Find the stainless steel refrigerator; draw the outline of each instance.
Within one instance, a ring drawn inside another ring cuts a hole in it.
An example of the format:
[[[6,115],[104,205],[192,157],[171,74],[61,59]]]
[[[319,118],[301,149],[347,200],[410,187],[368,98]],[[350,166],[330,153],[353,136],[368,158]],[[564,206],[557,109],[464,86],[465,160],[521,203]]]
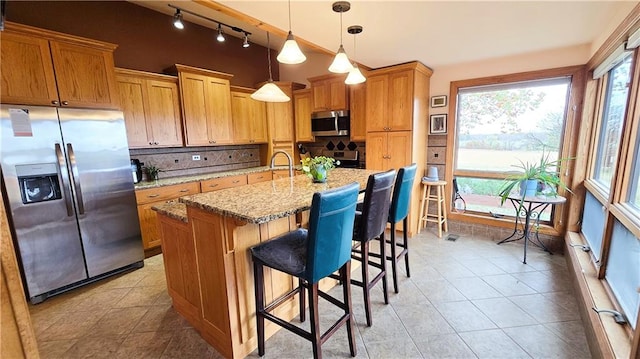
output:
[[[0,105],[1,169],[8,210],[29,297],[34,304],[40,302],[48,296],[111,274],[134,267],[142,267],[144,258],[126,135],[122,113],[117,111],[7,105]]]

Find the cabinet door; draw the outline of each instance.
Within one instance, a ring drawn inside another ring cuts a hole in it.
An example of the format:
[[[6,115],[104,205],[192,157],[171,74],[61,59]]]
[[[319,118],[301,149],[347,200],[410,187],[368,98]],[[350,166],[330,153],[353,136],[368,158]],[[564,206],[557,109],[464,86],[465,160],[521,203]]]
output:
[[[128,143],[130,148],[139,148],[150,147],[152,144],[152,140],[147,131],[146,119],[147,115],[145,110],[144,99],[145,85],[144,80],[135,77],[118,75],[117,78],[118,90],[120,98],[121,110],[123,111]]]
[[[7,104],[44,105],[53,106],[58,104],[58,95],[48,41],[42,38],[13,34],[5,30],[2,34],[2,46],[0,46],[0,73],[2,77],[0,92],[0,102]]]
[[[207,77],[199,75],[180,72],[179,76],[182,105],[183,117],[185,129],[186,146],[195,146],[210,145],[209,140],[207,126],[206,96],[207,82]]]
[[[383,171],[388,169],[387,164],[387,132],[368,132],[366,138],[366,168],[370,170],[378,170]]]
[[[411,155],[412,145],[411,141],[412,131],[401,131],[397,132],[393,132],[388,132],[387,147],[387,168],[384,169],[390,169],[392,168],[397,170],[402,167],[412,164],[412,157]]]
[[[366,141],[366,135],[366,85],[364,84],[350,85],[350,94],[349,98],[350,104],[350,141]]]
[[[311,87],[312,91],[313,101],[313,111],[325,111],[329,110],[330,98],[330,88],[329,83],[325,80],[313,82]]]
[[[112,51],[94,48],[62,42],[50,41],[51,52],[55,71],[57,86],[61,105],[71,107],[119,109],[119,102],[115,77],[115,70]]]
[[[267,111],[265,102],[254,100],[249,97],[250,110],[249,114],[251,121],[251,131],[252,143],[268,143],[267,118]]]
[[[294,142],[274,142],[272,148],[272,154],[280,150],[286,152],[292,159],[294,165],[299,164],[299,161],[296,160],[294,156],[295,155],[294,150]],[[288,166],[288,161],[284,155],[280,154],[275,158],[274,164],[277,166]]]
[[[237,176],[232,176],[217,178],[206,180],[200,182],[201,188],[202,193],[240,186],[247,184],[247,175],[235,175]]]
[[[178,90],[176,83],[168,81],[146,80],[147,109],[146,114],[147,127],[149,130],[155,146],[170,147],[179,147],[183,146],[179,99]]]
[[[269,181],[273,179],[273,175],[272,172],[268,171],[263,171],[265,172],[262,172],[247,174],[247,184],[250,184],[262,182]]]
[[[367,79],[366,86],[366,123],[367,132],[376,131],[386,131],[388,126],[388,122],[387,118],[388,114],[388,75],[378,75],[376,76],[371,76]]]
[[[207,80],[206,102],[207,118],[207,123],[209,142],[216,145],[231,144],[233,140],[232,118],[231,107],[230,86],[228,80],[220,79],[209,77]]]
[[[293,126],[293,112],[291,102],[285,102],[283,103],[267,103],[267,115],[272,126],[272,133],[271,137],[272,141],[283,141],[292,142],[294,141]]]
[[[312,105],[311,90],[304,90],[294,94],[295,127],[296,137],[296,142],[314,142],[314,137],[311,133],[311,121]]]
[[[345,78],[344,76],[340,76],[340,77],[332,79],[327,84],[329,92],[329,106],[328,106],[330,110],[343,110],[348,108],[347,88],[344,82]]]
[[[390,131],[412,130],[413,106],[413,80],[414,74],[412,70],[389,74],[389,78],[388,107],[389,105],[388,116],[388,126]]]
[[[233,123],[233,136],[235,144],[243,144],[250,143],[252,130],[251,127],[250,115],[251,107],[249,94],[238,92],[231,92],[232,119]]]
[[[143,247],[145,250],[156,247],[161,245],[161,238],[158,226],[158,221],[156,213],[152,208],[155,205],[164,203],[161,201],[140,205],[138,205],[138,215],[140,223],[141,235],[143,243]]]

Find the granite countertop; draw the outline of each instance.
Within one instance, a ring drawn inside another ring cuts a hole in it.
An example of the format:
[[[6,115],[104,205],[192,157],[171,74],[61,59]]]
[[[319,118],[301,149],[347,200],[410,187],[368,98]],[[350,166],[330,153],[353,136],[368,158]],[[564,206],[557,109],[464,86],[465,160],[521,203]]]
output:
[[[361,189],[365,189],[369,175],[378,172],[370,170],[337,168],[329,172],[327,183],[313,183],[309,177],[301,175],[290,178],[285,178],[216,191],[181,197],[179,201],[189,206],[194,206],[198,208],[238,219],[250,223],[261,224],[310,209],[313,193],[339,187],[354,182],[358,182]]]
[[[161,214],[185,223],[188,223],[188,219],[187,214],[186,205],[176,200],[171,200],[164,203],[157,205],[153,205],[152,209]]]
[[[254,167],[230,171],[184,176],[162,179],[156,181],[140,182],[134,185],[136,190],[143,189],[154,188],[171,185],[180,184],[199,181],[245,174],[256,173],[272,170],[287,170],[288,166],[275,166],[273,169],[268,166],[262,166],[258,167]],[[294,170],[299,169],[300,166],[294,166]]]

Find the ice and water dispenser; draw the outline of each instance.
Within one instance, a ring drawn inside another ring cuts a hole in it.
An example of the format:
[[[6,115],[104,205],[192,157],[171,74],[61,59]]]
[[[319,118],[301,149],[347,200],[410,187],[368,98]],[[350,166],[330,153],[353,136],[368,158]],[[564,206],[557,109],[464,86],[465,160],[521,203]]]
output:
[[[16,166],[16,173],[20,189],[23,204],[29,204],[60,199],[62,199],[62,194],[56,163],[45,163],[43,164],[29,164]]]

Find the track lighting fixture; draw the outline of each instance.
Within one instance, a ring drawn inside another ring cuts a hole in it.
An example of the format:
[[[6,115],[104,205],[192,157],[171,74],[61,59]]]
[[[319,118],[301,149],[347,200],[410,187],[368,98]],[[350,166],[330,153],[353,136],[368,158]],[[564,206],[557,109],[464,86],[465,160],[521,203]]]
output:
[[[184,29],[183,15],[181,14],[186,13],[217,24],[217,34],[216,38],[218,42],[225,42],[225,34],[223,28],[223,26],[228,28],[236,32],[243,34],[243,47],[245,48],[250,46],[248,38],[252,33],[241,28],[235,26],[229,25],[224,23],[207,17],[194,12],[189,11],[171,4],[168,4],[169,7],[175,9],[176,11],[173,17],[173,24],[176,28],[180,29]]]
[[[272,76],[271,65],[270,52],[271,54],[270,45],[270,35],[267,31],[267,46],[268,60],[269,78],[268,82],[263,85],[256,91],[249,96],[255,100],[267,102],[287,102],[291,100],[273,81]]]
[[[289,64],[298,64],[303,62],[306,60],[306,56],[302,52],[299,47],[292,33],[291,28],[291,1],[289,0],[288,4],[289,12],[289,30],[287,38],[277,58],[280,63]]]
[[[225,40],[224,33],[221,24],[218,24],[217,32],[217,36],[216,38],[218,42],[224,42]]]
[[[248,40],[248,36],[245,32],[243,43],[243,48],[247,48],[251,45],[250,44]]]
[[[333,61],[328,70],[335,73],[348,73],[353,67],[347,56],[342,43],[342,14],[350,9],[350,3],[346,1],[339,1],[333,3],[332,8],[334,12],[340,13],[340,46]]]
[[[173,18],[173,25],[178,29],[184,29],[184,25],[182,21],[182,17],[181,10],[177,8]]]
[[[345,80],[345,84],[349,85],[362,83],[366,81],[366,79],[363,75],[358,67],[357,63],[354,60],[353,64],[353,68],[349,72],[348,76]],[[358,25],[348,26],[347,32],[354,35],[354,47],[353,56],[356,57],[356,35],[362,32],[363,30],[362,26]]]

